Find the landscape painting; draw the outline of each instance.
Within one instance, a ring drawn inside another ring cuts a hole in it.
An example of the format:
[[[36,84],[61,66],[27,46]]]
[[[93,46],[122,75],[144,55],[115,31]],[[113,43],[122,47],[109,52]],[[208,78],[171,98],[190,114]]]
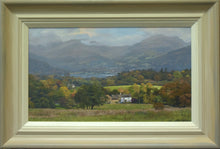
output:
[[[115,121],[149,122],[153,121],[191,121],[191,28],[31,28],[29,31],[29,94],[29,121]]]

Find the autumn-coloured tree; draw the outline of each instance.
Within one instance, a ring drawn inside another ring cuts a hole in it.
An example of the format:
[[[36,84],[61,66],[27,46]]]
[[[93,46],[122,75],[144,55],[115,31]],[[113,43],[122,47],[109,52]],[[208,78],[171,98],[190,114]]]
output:
[[[191,105],[191,94],[184,94],[180,96],[180,107],[186,107]]]
[[[69,108],[71,108],[72,107],[74,102],[73,103],[73,98],[69,97],[71,96],[71,92],[69,90],[66,86],[62,86],[62,88],[61,86],[59,90],[63,93],[63,94],[65,98],[61,98],[60,102],[62,107]]]
[[[121,94],[123,94],[125,90],[123,89],[125,88],[120,88],[122,87],[118,88],[118,92]]]
[[[67,87],[65,86],[62,87],[61,86],[59,90],[62,92],[63,92],[63,93],[65,97],[65,98],[69,98],[71,93]]]
[[[160,90],[160,93],[164,101],[164,103],[168,104],[168,105],[181,107],[184,106],[190,106],[191,100],[191,85],[189,80],[185,79],[179,79],[174,82],[168,83],[163,86]]]

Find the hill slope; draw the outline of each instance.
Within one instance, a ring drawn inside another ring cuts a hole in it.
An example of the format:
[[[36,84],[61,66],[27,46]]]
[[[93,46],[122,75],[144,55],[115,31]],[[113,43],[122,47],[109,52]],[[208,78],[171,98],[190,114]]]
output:
[[[188,69],[191,68],[191,46],[187,46],[187,47],[182,48],[168,53],[164,55],[157,57],[158,58],[149,59],[148,62],[151,66],[153,69],[158,70],[161,68],[167,68],[169,70],[182,70],[188,68]]]
[[[67,71],[57,68],[55,68],[51,66],[47,63],[36,59],[30,58],[29,59],[29,74],[33,74],[48,75],[52,75],[56,74],[59,75],[63,75],[67,73]]]

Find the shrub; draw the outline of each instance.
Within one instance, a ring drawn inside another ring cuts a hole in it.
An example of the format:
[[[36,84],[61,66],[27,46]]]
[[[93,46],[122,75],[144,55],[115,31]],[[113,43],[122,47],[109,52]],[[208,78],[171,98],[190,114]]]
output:
[[[156,96],[154,99],[154,104],[153,105],[156,111],[157,110],[163,110],[164,108],[164,104],[163,104],[161,96]]]
[[[180,107],[184,107],[191,106],[191,94],[183,94],[185,95],[181,95],[180,98]]]
[[[163,103],[159,102],[158,103],[154,103],[154,105],[153,105],[155,110],[163,110],[164,108],[164,107]]]
[[[132,98],[131,102],[133,103],[137,103],[139,101],[135,98]]]

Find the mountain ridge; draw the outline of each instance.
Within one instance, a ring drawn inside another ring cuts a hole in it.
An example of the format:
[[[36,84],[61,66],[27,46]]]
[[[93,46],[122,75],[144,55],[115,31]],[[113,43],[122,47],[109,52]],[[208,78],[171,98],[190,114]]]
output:
[[[96,73],[118,73],[124,71],[128,71],[138,69],[146,69],[153,68],[157,70],[160,66],[159,67],[160,63],[164,65],[164,62],[162,62],[155,64],[157,57],[162,57],[163,60],[165,60],[164,56],[169,60],[169,56],[165,56],[167,53],[186,47],[187,43],[186,43],[181,39],[177,37],[172,37],[161,35],[156,35],[145,39],[131,46],[114,46],[92,45],[88,45],[83,43],[79,40],[71,40],[66,42],[62,42],[53,46],[52,45],[44,47],[39,45],[39,47],[30,45],[29,55],[33,59],[38,59],[42,62],[46,63],[50,66],[57,69],[63,70],[67,72],[79,72],[86,73],[94,71]],[[170,70],[174,68],[172,65],[167,65]],[[191,67],[191,61],[189,66],[188,63],[186,67]],[[183,69],[179,64],[180,68],[175,67],[177,69]],[[184,63],[182,62],[175,62],[178,63]]]

